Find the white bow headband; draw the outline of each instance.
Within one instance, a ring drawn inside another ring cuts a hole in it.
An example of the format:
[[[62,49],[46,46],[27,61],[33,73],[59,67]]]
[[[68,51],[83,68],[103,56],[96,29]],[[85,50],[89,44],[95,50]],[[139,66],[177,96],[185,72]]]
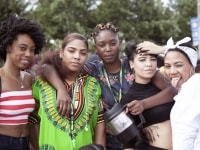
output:
[[[179,41],[175,44],[174,43],[173,38],[172,40],[172,36],[167,42],[165,54],[166,54],[169,49],[179,48],[181,50],[187,55],[191,62],[194,68],[195,66],[196,68],[198,57],[198,56],[197,52],[193,49],[189,47],[185,46],[178,46],[184,43],[186,43],[192,40],[191,39],[190,37],[186,37]]]

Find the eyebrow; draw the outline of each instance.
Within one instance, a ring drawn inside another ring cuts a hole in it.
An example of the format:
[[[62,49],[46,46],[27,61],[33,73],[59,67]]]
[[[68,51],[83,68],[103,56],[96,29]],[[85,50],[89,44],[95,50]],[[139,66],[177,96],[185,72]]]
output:
[[[70,48],[74,50],[78,49],[74,47],[66,47],[67,49]],[[79,49],[82,51],[88,51],[88,49]]]
[[[19,43],[19,46],[23,46],[28,47],[28,45],[27,44]],[[31,48],[36,48],[36,46],[32,46]]]
[[[176,62],[174,63],[176,64],[184,64],[184,62],[180,61]]]
[[[19,43],[20,46],[29,46],[27,44]]]

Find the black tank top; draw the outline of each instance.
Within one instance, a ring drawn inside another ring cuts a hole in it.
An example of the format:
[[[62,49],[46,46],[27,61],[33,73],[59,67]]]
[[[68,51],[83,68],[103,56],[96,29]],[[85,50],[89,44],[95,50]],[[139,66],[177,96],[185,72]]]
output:
[[[133,82],[133,83],[128,91],[125,95],[124,94],[120,103],[123,105],[124,105],[132,101],[133,100],[142,100],[146,98],[150,97],[160,92],[161,90],[156,87],[152,82],[150,82],[147,84],[139,84],[135,82]],[[142,126],[145,127],[146,127],[153,124],[165,121],[170,119],[170,112],[172,107],[174,103],[174,101],[171,102],[156,106],[152,108],[144,110],[143,113],[142,113],[146,121],[146,123]],[[134,117],[133,115],[132,117]]]

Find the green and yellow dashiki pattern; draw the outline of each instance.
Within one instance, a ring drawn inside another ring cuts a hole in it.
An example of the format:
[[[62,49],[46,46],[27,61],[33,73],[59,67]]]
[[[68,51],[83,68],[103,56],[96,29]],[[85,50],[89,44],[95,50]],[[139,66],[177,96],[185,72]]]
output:
[[[100,110],[99,106],[99,102],[101,94],[101,89],[99,84],[96,79],[90,76],[85,76],[78,79],[79,87],[79,91],[78,93],[79,99],[74,115],[74,140],[72,140],[70,135],[71,131],[70,124],[71,123],[70,118],[62,117],[58,114],[56,107],[56,91],[49,83],[44,81],[38,76],[32,86],[33,90],[33,95],[37,101],[39,99],[40,107],[38,113],[40,117],[40,125],[39,140],[39,144],[40,150],[78,150],[82,146],[93,143],[94,134],[96,123],[97,125],[98,114]]]

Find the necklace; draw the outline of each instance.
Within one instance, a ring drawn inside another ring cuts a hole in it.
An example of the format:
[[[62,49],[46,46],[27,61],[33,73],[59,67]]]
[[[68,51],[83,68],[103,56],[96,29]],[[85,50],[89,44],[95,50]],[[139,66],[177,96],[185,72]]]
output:
[[[120,84],[119,82],[120,86],[119,93],[118,92],[118,97],[115,96],[113,90],[112,90],[108,75],[107,71],[104,69],[103,70],[103,74],[104,74],[107,85],[109,88],[113,96],[116,103],[119,103],[122,97],[122,63],[121,61],[121,66],[119,76],[120,80],[119,78],[120,82],[119,80]]]
[[[20,80],[18,80],[16,77],[13,76],[13,75],[8,72],[5,69],[1,69],[13,79],[16,81],[20,84],[20,86],[23,89],[24,88],[24,85],[23,85],[23,77],[22,76],[23,76],[20,70]],[[20,81],[20,80],[22,80]]]

